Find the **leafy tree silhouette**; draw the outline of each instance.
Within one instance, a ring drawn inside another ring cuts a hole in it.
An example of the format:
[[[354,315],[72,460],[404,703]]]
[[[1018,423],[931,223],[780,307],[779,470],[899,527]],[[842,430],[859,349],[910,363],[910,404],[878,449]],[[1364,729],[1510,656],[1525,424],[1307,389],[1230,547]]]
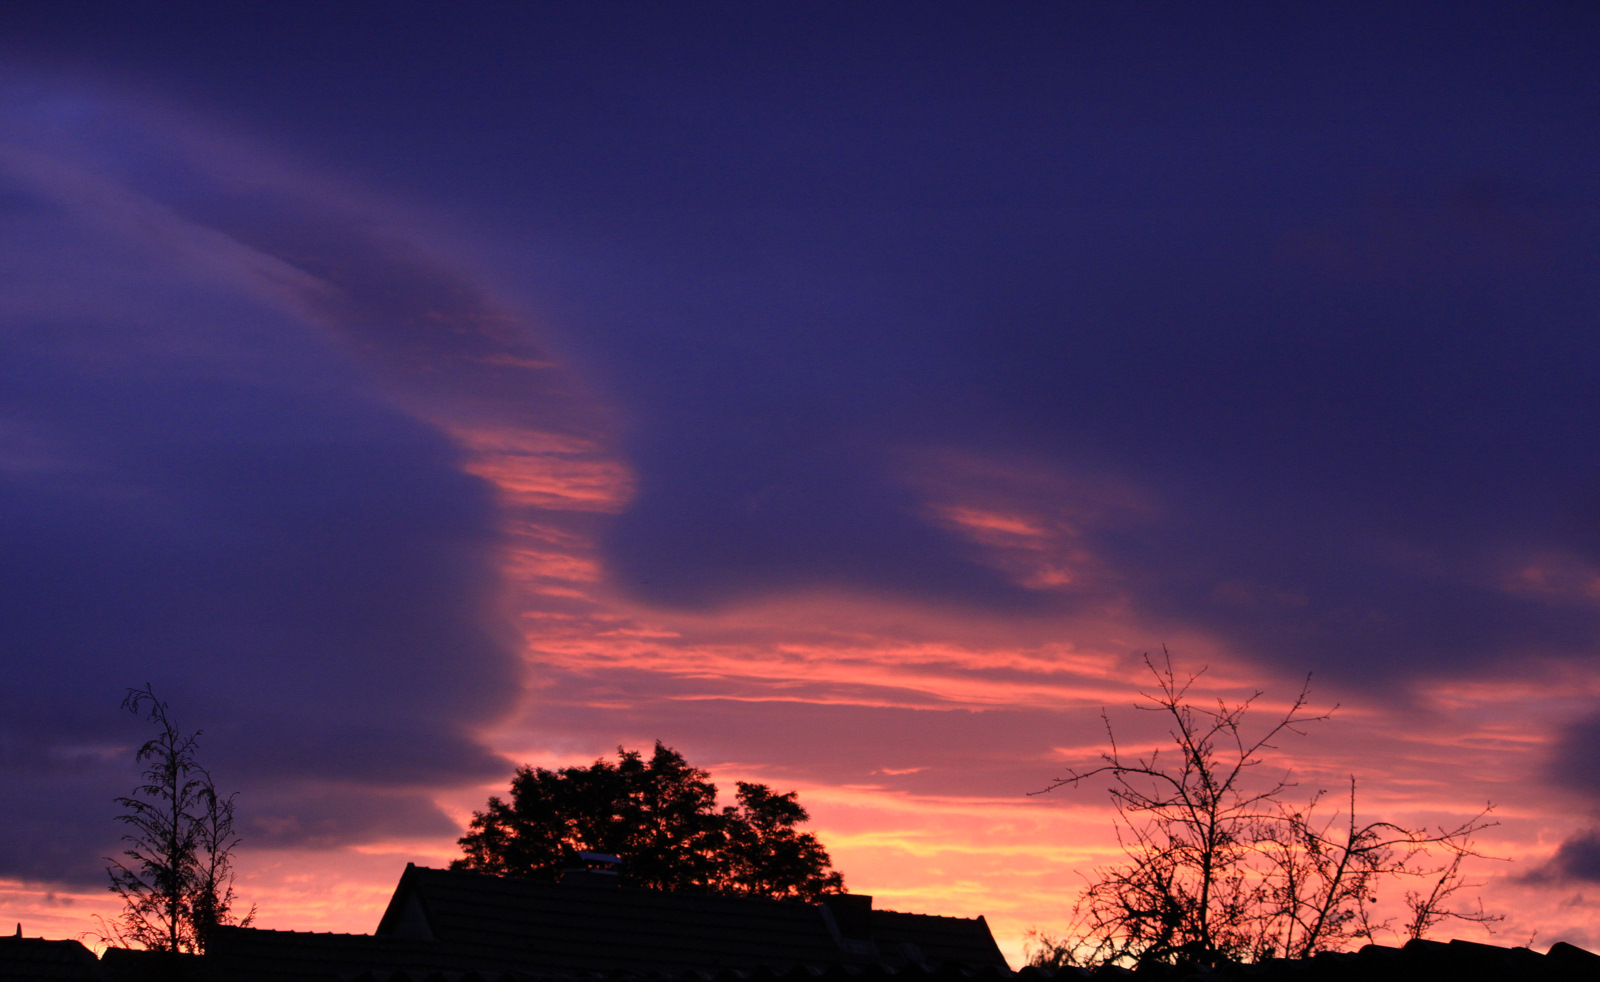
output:
[[[621,882],[634,887],[768,897],[812,899],[843,890],[843,881],[817,837],[796,828],[810,818],[794,792],[778,795],[765,785],[738,782],[737,805],[716,809],[716,788],[705,771],[689,766],[682,756],[658,741],[648,762],[639,751],[619,749],[616,763],[602,758],[587,767],[569,767],[554,771],[524,765],[511,782],[510,802],[492,796],[485,810],[474,814],[469,833],[459,840],[466,855],[451,867],[508,876],[553,879],[579,862],[579,852],[604,853],[622,857]]]
[[[116,818],[132,828],[122,839],[128,846],[120,860],[107,857],[110,889],[123,899],[123,912],[107,932],[107,939],[118,945],[171,953],[203,953],[212,927],[232,922],[235,899],[232,853],[240,841],[234,831],[235,795],[222,796],[196,757],[200,730],[187,735],[172,721],[168,704],[156,697],[148,683],[143,689],[128,689],[121,707],[154,723],[158,733],[139,748],[135,760],[147,764],[142,782],[130,795],[115,799],[125,811]],[[249,924],[255,915],[254,906],[238,923]]]

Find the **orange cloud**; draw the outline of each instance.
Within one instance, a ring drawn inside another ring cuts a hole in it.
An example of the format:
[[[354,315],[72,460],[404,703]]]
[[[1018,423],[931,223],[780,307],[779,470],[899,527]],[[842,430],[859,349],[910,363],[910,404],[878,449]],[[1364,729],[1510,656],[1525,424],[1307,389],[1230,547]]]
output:
[[[614,513],[621,510],[634,495],[634,480],[629,468],[592,440],[559,433],[458,427],[452,433],[470,454],[466,470],[493,483],[511,505],[548,510]]]

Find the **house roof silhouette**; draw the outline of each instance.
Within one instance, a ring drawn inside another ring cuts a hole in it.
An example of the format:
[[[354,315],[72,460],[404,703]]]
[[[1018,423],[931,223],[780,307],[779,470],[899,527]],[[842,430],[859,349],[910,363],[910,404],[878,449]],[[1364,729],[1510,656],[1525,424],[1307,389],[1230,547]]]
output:
[[[1006,965],[985,921],[874,910],[870,896],[834,895],[820,903],[633,889],[584,880],[556,883],[408,866],[375,933],[378,937],[435,941],[492,955],[495,962],[567,970],[663,970],[703,967],[956,962],[971,966]]]
[[[374,935],[330,934],[219,927],[204,958],[111,949],[98,961],[77,942],[0,937],[0,978],[54,982],[1190,982],[1202,976],[1209,982],[1593,982],[1600,979],[1600,955],[1561,942],[1546,953],[1467,942],[1412,941],[1399,948],[1370,944],[1360,950],[1210,968],[1188,964],[1118,967],[1009,970],[984,921],[875,910],[868,896],[839,895],[819,904],[599,886],[581,876],[556,884],[408,866]]]
[[[77,940],[50,940],[39,938],[23,938],[19,923],[16,935],[0,937],[0,977],[10,982],[72,982],[100,978],[98,961],[93,953]]]
[[[839,894],[820,903],[633,889],[578,876],[558,883],[407,866],[374,935],[319,934],[239,928],[217,929],[206,959],[210,977],[229,982],[329,982],[364,977],[421,979],[437,974],[509,975],[520,978],[625,976],[792,970],[937,968],[1008,975],[1010,971],[984,920],[876,911],[869,896]]]

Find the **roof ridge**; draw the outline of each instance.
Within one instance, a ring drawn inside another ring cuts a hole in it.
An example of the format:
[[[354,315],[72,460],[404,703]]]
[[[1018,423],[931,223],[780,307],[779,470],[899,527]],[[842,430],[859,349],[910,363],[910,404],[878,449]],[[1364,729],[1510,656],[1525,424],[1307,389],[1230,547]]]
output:
[[[361,938],[365,939],[383,936],[366,933],[340,932],[285,929],[267,928],[237,925],[219,925],[216,929],[264,934],[291,935],[303,937],[328,937]],[[388,939],[392,940],[409,940],[407,939]]]
[[[512,888],[531,886],[538,889],[583,890],[602,890],[614,894],[618,892],[635,897],[703,898],[713,902],[736,902],[785,906],[818,907],[822,901],[810,901],[796,897],[779,898],[725,893],[708,890],[667,890],[621,884],[617,885],[591,886],[579,884],[564,884],[552,879],[510,876],[481,871],[431,867],[408,864],[408,868],[416,875],[436,874],[454,878],[470,878],[498,883]]]

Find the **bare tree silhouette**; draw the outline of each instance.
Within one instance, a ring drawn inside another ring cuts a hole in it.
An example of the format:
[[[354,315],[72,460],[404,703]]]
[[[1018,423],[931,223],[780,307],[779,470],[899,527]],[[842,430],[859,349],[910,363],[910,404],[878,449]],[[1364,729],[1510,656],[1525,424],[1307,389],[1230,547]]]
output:
[[[1433,888],[1405,894],[1410,917],[1404,933],[1415,938],[1447,918],[1493,924],[1496,915],[1450,909],[1448,903],[1466,884],[1461,875],[1462,860],[1475,854],[1472,836],[1495,823],[1485,821],[1489,809],[1452,828],[1415,829],[1384,821],[1359,823],[1352,777],[1348,809],[1325,820],[1316,817],[1321,791],[1302,808],[1291,808],[1285,800],[1294,785],[1287,770],[1278,778],[1258,779],[1257,771],[1279,738],[1332,715],[1308,709],[1310,678],[1288,710],[1267,725],[1247,734],[1246,717],[1260,692],[1239,703],[1200,707],[1187,699],[1196,675],[1180,679],[1164,651],[1161,663],[1145,658],[1156,685],[1141,708],[1167,717],[1171,746],[1136,757],[1125,754],[1105,718],[1110,747],[1098,767],[1071,771],[1034,795],[1077,786],[1096,777],[1109,777],[1123,862],[1097,870],[1076,903],[1068,929],[1060,935],[1033,932],[1035,965],[1193,961],[1204,964],[1278,956],[1303,957],[1393,929],[1389,920],[1375,921],[1375,883],[1389,877],[1429,880]],[[1440,866],[1429,859],[1441,852],[1449,858]]]

